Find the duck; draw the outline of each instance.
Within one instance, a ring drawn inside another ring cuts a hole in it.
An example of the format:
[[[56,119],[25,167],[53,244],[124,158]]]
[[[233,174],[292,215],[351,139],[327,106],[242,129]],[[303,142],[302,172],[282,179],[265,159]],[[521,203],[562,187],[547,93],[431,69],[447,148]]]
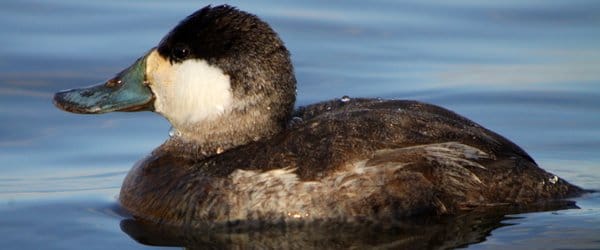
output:
[[[135,164],[124,179],[118,199],[120,206],[137,219],[170,226],[192,226],[298,224],[325,222],[359,223],[384,223],[405,218],[463,214],[503,206],[527,207],[581,195],[584,190],[544,170],[520,147],[506,138],[452,111],[432,104],[411,100],[342,97],[296,108],[296,81],[290,53],[276,32],[257,16],[228,5],[208,6],[198,10],[181,21],[153,48],[110,80],[94,86],[60,91],[54,95],[53,104],[65,111],[81,114],[150,111],[163,116],[172,126],[169,139]]]

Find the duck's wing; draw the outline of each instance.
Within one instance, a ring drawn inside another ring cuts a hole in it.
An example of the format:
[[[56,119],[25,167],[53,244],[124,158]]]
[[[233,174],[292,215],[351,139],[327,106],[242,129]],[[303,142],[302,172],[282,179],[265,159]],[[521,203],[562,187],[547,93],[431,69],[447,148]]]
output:
[[[341,116],[345,113],[362,113],[369,111],[378,114],[389,114],[390,124],[396,124],[390,131],[405,135],[402,144],[411,145],[449,141],[457,141],[490,151],[495,154],[504,154],[515,155],[528,161],[535,162],[523,149],[504,137],[450,110],[431,104],[410,100],[391,100],[356,98],[348,101],[332,100],[298,108],[294,113],[295,121],[302,120],[307,121],[329,119],[333,116]],[[370,127],[375,130],[383,128]],[[374,127],[380,124],[376,121]],[[369,121],[379,120],[376,118]]]
[[[487,154],[490,159],[500,161],[504,159],[518,159],[519,162],[536,164],[525,151],[507,139],[453,112],[434,105],[414,101],[363,99],[353,99],[345,102],[337,100],[312,105],[298,109],[295,114],[295,121],[291,128],[268,143],[277,147],[265,147],[271,149],[267,155],[276,156],[285,152],[288,159],[298,159],[292,164],[296,166],[301,177],[307,179],[315,178],[315,174],[323,174],[354,160],[371,158],[376,150],[405,148],[415,146],[453,142],[469,146]],[[502,168],[501,164],[497,164],[496,167]]]

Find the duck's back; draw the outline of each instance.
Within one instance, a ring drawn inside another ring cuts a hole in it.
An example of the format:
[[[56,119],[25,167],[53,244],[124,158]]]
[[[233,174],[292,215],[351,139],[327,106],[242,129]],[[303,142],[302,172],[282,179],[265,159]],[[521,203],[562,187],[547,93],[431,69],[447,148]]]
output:
[[[272,138],[251,143],[202,160],[176,153],[177,147],[167,143],[134,169],[128,178],[143,175],[142,182],[161,179],[161,175],[179,176],[179,182],[187,184],[174,191],[152,189],[142,190],[151,184],[132,183],[123,187],[129,198],[143,203],[153,198],[141,198],[140,194],[162,197],[177,197],[186,194],[183,198],[172,198],[171,205],[164,204],[159,207],[181,207],[179,223],[202,222],[263,221],[269,222],[288,221],[340,220],[346,221],[377,220],[417,215],[455,213],[476,208],[511,204],[528,205],[540,201],[567,197],[581,193],[580,189],[539,168],[528,154],[512,142],[455,113],[433,105],[412,101],[365,99],[344,99],[320,103],[297,109],[288,129]],[[171,170],[160,172],[153,178],[148,178],[149,169],[160,166],[164,167],[166,161],[175,166]],[[145,207],[153,205],[135,205]]]

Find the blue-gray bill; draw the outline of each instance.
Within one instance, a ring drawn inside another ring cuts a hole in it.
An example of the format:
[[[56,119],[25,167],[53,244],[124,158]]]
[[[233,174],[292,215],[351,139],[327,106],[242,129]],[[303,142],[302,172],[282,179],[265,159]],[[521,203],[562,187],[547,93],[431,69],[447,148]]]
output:
[[[131,66],[120,73],[115,77],[102,84],[97,85],[84,88],[72,89],[59,92],[54,95],[54,104],[59,108],[69,112],[83,114],[98,114],[116,111],[136,111],[153,110],[154,95],[145,82],[146,57],[142,57]]]

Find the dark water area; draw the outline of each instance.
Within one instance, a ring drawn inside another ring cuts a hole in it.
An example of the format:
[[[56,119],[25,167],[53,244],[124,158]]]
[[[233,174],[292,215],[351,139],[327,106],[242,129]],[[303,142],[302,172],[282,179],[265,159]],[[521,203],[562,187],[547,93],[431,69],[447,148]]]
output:
[[[521,146],[545,169],[583,188],[600,190],[600,14],[600,2],[579,0],[479,1],[392,1],[305,1],[292,3],[276,1],[242,1],[229,3],[263,18],[278,32],[292,54],[298,82],[298,105],[344,96],[414,99],[447,107],[505,136]],[[130,167],[168,137],[169,124],[160,116],[150,113],[117,113],[95,116],[74,115],[59,111],[51,103],[52,94],[58,90],[94,84],[107,79],[127,66],[153,46],[183,17],[211,2],[187,1],[7,1],[0,3],[0,216],[0,249],[129,249],[148,248],[128,235],[139,231],[139,225],[129,223],[119,209],[116,199],[123,179]],[[194,239],[214,247],[227,246],[289,248],[307,246],[314,248],[365,247],[397,248],[404,247],[433,248],[464,247],[476,249],[600,249],[600,195],[596,193],[574,199],[579,209],[494,215],[477,215],[411,224],[394,231],[318,231],[323,230],[226,234]],[[178,241],[161,239],[157,236],[142,241],[163,245]]]

